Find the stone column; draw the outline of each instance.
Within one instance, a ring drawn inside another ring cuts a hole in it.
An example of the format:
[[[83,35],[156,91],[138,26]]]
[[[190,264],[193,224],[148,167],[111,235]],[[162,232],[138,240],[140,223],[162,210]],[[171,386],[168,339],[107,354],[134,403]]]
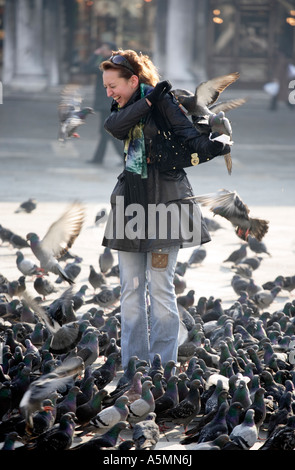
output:
[[[172,83],[174,88],[178,87],[188,89],[193,91],[198,83],[206,79],[206,46],[205,41],[207,29],[206,20],[206,0],[182,0],[181,2],[177,0],[167,0],[166,34],[165,49],[166,54],[165,67],[165,77],[169,79]]]
[[[58,71],[59,65],[58,40],[60,32],[59,18],[58,9],[61,3],[54,0],[11,0],[6,3],[5,10],[5,34],[4,49],[3,78],[4,84],[8,85],[14,88],[36,91],[43,89],[47,86],[57,84],[59,80],[59,75]]]
[[[167,25],[166,48],[166,76],[172,83],[174,87],[186,88],[190,89],[195,86],[195,81],[192,72],[192,52],[194,37],[194,24],[195,20],[194,15],[193,0],[169,0],[168,5]]]

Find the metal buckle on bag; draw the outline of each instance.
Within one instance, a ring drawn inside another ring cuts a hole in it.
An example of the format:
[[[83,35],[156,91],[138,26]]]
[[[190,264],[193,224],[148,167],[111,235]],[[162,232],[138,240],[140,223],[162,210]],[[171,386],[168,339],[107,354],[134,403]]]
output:
[[[191,162],[192,166],[198,165],[199,164],[199,160],[198,153],[195,153],[191,154]]]

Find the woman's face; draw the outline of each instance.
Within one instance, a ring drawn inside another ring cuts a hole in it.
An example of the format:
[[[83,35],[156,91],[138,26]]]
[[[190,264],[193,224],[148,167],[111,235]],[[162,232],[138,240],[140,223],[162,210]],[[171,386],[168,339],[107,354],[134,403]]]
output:
[[[127,103],[138,87],[139,83],[138,77],[135,75],[133,75],[128,79],[119,76],[119,71],[112,69],[108,69],[103,72],[103,83],[106,90],[107,96],[112,98],[122,107],[127,104]]]

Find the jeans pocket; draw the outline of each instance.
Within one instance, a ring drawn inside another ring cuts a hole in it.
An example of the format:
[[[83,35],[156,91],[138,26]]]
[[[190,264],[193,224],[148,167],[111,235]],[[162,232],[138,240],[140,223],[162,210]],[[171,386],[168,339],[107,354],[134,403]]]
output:
[[[161,271],[165,271],[168,265],[168,260],[169,254],[167,253],[152,252],[151,256],[152,256],[151,264],[151,268],[154,270]]]

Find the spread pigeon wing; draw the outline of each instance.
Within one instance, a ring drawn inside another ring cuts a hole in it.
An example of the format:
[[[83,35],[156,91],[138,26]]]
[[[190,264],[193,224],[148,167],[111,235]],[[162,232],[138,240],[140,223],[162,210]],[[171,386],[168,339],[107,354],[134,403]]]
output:
[[[60,218],[51,225],[48,230],[42,241],[42,249],[52,254],[56,257],[60,257],[71,247],[81,231],[85,216],[84,207],[78,202],[73,202],[63,214]]]
[[[210,111],[217,114],[221,111],[225,112],[225,113],[236,108],[245,104],[247,100],[245,98],[242,98],[238,99],[234,99],[216,103],[211,106],[210,107]]]
[[[217,192],[201,196],[197,196],[195,199],[204,206],[210,206],[210,210],[215,213],[229,220],[234,224],[232,221],[244,219],[249,219],[249,208],[242,201],[238,195],[234,190],[233,192],[223,189]]]
[[[196,100],[198,105],[204,106],[208,106],[213,104],[218,98],[221,92],[223,92],[227,87],[238,79],[240,75],[237,71],[236,73],[232,73],[213,78],[205,82],[203,82],[197,86],[195,93]]]

